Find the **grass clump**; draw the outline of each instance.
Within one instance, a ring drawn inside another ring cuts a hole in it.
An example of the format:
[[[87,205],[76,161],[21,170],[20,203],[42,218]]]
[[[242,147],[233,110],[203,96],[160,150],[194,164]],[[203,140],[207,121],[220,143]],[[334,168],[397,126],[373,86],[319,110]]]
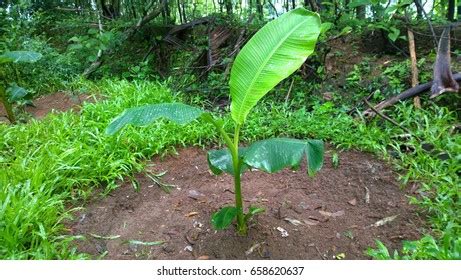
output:
[[[67,259],[84,257],[69,247],[70,237],[63,235],[67,232],[61,221],[70,217],[69,202],[84,198],[90,194],[93,187],[103,185],[108,190],[116,188],[116,180],[143,169],[142,160],[157,154],[172,151],[175,146],[196,145],[205,145],[203,139],[211,139],[213,134],[209,126],[198,126],[194,124],[185,128],[169,123],[160,123],[141,129],[130,131],[130,138],[123,137],[106,137],[104,131],[111,119],[127,108],[149,103],[180,101],[180,97],[171,93],[164,85],[156,82],[129,83],[125,81],[102,81],[97,87],[92,86],[91,90],[99,93],[95,96],[102,101],[92,104],[87,102],[79,115],[71,112],[49,115],[43,120],[15,126],[0,125],[0,259]]]

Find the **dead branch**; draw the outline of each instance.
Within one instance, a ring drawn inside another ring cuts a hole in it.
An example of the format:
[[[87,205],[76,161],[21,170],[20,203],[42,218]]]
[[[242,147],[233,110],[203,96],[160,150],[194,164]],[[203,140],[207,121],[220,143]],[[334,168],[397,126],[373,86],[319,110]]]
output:
[[[374,107],[377,111],[381,111],[383,109],[391,106],[397,103],[397,102],[405,100],[412,97],[417,96],[429,90],[433,84],[433,81],[418,85],[407,90],[398,95],[392,97],[388,99],[381,102]],[[362,114],[367,117],[372,117],[376,115],[376,114],[371,108],[366,110]],[[454,80],[461,83],[461,73],[457,73],[453,75]]]
[[[409,134],[413,136],[419,140],[416,136],[413,135],[411,131],[406,128],[402,126],[398,123],[396,121],[380,112],[374,107],[369,103],[367,99],[364,99],[364,103],[375,113],[385,120],[397,126]]]
[[[122,37],[118,44],[117,44],[110,49],[106,51],[106,56],[115,52],[118,47],[120,47],[120,44],[126,41],[132,37],[141,27],[155,18],[160,15],[163,9],[163,4],[160,4],[156,9],[152,10],[143,17],[139,19],[137,23],[123,32]],[[104,56],[101,55],[83,72],[83,77],[87,78],[99,68],[103,63]]]
[[[239,51],[245,35],[248,29],[248,28],[252,21],[254,17],[254,14],[251,14],[248,19],[246,25],[244,29],[242,29],[237,40],[230,58],[230,61],[224,72],[224,77],[227,78],[234,60],[236,56]]]

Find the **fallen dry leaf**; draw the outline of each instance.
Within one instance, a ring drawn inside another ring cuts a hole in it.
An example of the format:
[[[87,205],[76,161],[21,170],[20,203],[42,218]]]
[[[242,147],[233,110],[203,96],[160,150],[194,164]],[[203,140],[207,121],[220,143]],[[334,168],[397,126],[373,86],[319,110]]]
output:
[[[186,217],[190,217],[195,216],[199,214],[198,212],[191,212],[185,215]]]
[[[379,220],[372,225],[372,226],[377,227],[382,226],[386,224],[395,220],[398,216],[399,215],[396,215],[392,216],[386,217],[380,220]]]
[[[333,213],[320,210],[319,209],[319,213],[325,216],[332,217],[336,217],[343,216],[345,213],[345,211],[343,210],[338,211]]]
[[[284,218],[284,220],[296,226],[301,225],[302,225],[302,222],[298,220],[290,218]]]

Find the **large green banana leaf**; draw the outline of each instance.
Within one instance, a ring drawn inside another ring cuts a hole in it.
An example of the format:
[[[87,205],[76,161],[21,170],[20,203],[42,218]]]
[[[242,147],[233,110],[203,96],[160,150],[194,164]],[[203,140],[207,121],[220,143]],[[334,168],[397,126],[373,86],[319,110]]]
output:
[[[308,173],[311,175],[315,174],[323,166],[324,150],[324,146],[322,141],[318,140],[303,140],[284,138],[275,138],[259,141],[254,143],[248,147],[243,158],[243,162],[252,167],[271,173],[277,172],[287,167],[298,168],[305,154],[307,155],[308,169]]]
[[[242,49],[235,60],[231,71],[230,82],[230,92],[232,100],[231,107],[231,112],[233,120],[240,125],[244,123],[246,117],[249,112],[263,96],[282,80],[290,75],[301,66],[306,59],[314,50],[316,42],[320,32],[321,23],[318,14],[306,10],[302,8],[298,8],[289,12],[270,22],[258,31]]]
[[[110,135],[114,134],[126,125],[130,124],[136,126],[142,126],[150,124],[160,118],[164,118],[179,124],[184,125],[198,118],[204,113],[201,109],[180,103],[163,103],[159,104],[147,105],[144,106],[128,109],[110,123],[105,132]]]
[[[313,175],[322,168],[324,156],[324,146],[322,141],[318,140],[303,140],[284,138],[274,138],[256,142],[245,148],[239,148],[239,154],[242,160],[240,173],[245,172],[249,166],[271,173],[274,173],[287,167],[294,168],[298,168],[303,158],[307,155],[307,169],[309,174]],[[222,150],[212,150],[208,152],[208,163],[210,168],[214,174],[219,175],[223,172],[233,175],[234,173],[231,154],[227,148]]]
[[[42,56],[41,54],[36,52],[30,51],[10,51],[0,55],[0,65],[1,63],[14,62],[14,63],[21,62],[25,62],[32,63],[38,61]]]

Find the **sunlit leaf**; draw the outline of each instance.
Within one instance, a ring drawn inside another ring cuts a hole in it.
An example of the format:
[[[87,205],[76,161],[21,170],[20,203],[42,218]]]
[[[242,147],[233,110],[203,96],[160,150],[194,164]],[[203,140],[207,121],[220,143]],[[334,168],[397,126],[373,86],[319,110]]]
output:
[[[231,107],[231,114],[234,121],[239,124],[243,124],[249,112],[263,96],[282,80],[290,75],[301,66],[309,55],[313,53],[318,36],[320,32],[320,19],[318,14],[308,11],[302,8],[298,8],[289,12],[270,22],[258,31],[242,49],[236,58],[231,71],[230,82],[230,92],[232,100]]]
[[[139,107],[128,109],[111,122],[105,132],[110,135],[114,134],[126,125],[130,124],[136,126],[144,126],[152,123],[160,118],[164,118],[181,125],[184,125],[191,122],[199,117],[204,113],[201,109],[180,103],[164,103],[160,104],[147,105]]]
[[[38,61],[42,56],[40,53],[31,51],[9,51],[11,52],[6,52],[1,55],[0,56],[0,63],[12,62],[14,63],[23,62],[32,63]]]

